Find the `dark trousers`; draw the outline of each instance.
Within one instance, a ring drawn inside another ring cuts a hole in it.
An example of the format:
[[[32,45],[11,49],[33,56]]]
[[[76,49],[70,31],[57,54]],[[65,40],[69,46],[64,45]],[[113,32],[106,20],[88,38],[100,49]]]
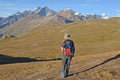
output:
[[[69,56],[63,55],[62,62],[62,72],[65,73],[63,74],[67,76],[69,74],[70,66],[70,62],[72,58],[73,57]]]

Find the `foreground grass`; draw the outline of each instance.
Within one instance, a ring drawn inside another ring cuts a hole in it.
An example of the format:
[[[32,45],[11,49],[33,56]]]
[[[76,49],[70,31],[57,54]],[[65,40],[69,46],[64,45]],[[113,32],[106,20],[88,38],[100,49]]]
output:
[[[120,57],[120,51],[113,51],[115,52],[110,52],[99,54],[91,55],[87,55],[73,58],[71,63],[70,74],[69,76],[65,78],[61,78],[60,74],[61,70],[61,60],[46,61],[42,61],[34,62],[24,63],[8,64],[0,65],[0,80],[72,80],[80,80],[78,79],[87,80],[119,80],[120,76],[120,63],[119,65]]]

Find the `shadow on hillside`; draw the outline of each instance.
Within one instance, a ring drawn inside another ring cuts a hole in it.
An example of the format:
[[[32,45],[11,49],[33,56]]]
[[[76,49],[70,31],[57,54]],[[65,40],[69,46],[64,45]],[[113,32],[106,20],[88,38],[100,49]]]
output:
[[[9,64],[16,63],[20,63],[33,62],[37,62],[44,61],[48,61],[61,60],[61,58],[57,58],[49,59],[43,59],[39,60],[34,58],[24,57],[14,57],[1,54],[0,55],[0,65],[3,64]]]
[[[106,60],[94,66],[82,71],[74,73],[74,74],[70,74],[70,76],[74,75],[75,74],[77,74],[88,71],[93,69],[104,64],[116,59],[120,58],[120,54],[117,54],[117,55]]]

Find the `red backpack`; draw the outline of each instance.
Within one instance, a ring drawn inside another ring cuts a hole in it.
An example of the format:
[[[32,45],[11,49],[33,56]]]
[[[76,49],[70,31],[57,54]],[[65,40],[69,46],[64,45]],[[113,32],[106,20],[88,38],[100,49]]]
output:
[[[66,56],[70,56],[71,52],[70,48],[64,48],[64,53]]]
[[[64,40],[63,46],[64,44],[63,49],[63,53],[67,56],[71,56],[71,50],[73,47],[73,42],[70,40],[66,40],[65,42]]]

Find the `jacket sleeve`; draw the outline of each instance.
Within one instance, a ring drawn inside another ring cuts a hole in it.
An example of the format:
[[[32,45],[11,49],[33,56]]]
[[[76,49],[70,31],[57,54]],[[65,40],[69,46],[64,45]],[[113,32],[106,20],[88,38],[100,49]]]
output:
[[[72,51],[71,51],[74,55],[75,51],[75,46],[73,40],[72,43]]]
[[[61,45],[61,50],[62,52],[65,47],[65,44],[64,41]]]

